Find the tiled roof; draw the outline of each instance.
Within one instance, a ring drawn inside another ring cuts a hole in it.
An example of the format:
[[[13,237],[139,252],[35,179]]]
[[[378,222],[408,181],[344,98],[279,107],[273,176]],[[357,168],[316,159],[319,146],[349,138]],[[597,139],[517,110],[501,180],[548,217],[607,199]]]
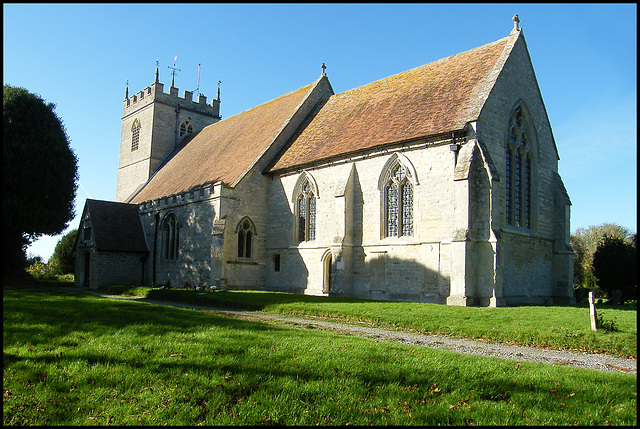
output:
[[[348,91],[331,96],[324,106],[274,164],[270,171],[290,168],[312,162],[330,159],[342,155],[390,144],[461,130],[467,122],[476,120],[495,75],[495,69],[507,45],[515,40],[516,36],[507,37],[487,45],[412,69]]]
[[[91,226],[97,250],[115,251],[148,252],[148,248],[146,243],[137,205],[115,202],[87,199],[86,202],[86,210],[88,210],[91,221]]]
[[[248,169],[273,141],[288,120],[318,81],[251,109],[208,126],[196,135],[163,166],[131,201],[135,203],[183,192],[198,186],[220,182],[230,186]]]

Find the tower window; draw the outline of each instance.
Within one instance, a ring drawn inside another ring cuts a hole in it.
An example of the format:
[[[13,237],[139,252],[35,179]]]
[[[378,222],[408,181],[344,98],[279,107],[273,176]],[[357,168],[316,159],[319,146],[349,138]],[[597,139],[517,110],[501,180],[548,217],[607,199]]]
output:
[[[193,133],[193,126],[191,122],[188,120],[184,120],[180,126],[180,134],[179,132],[180,137]]]
[[[140,123],[137,118],[133,123],[132,130],[131,147],[131,151],[133,151],[138,150],[139,146],[140,127]]]

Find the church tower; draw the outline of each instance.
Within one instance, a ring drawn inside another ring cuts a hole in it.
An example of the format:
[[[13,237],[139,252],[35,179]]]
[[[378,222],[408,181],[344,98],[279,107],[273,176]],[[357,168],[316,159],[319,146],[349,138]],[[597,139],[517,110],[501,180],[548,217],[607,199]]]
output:
[[[208,104],[204,95],[198,94],[198,101],[193,101],[193,92],[184,90],[182,98],[178,96],[178,88],[174,87],[174,79],[167,95],[163,90],[164,85],[159,82],[158,68],[156,67],[155,79],[152,85],[129,97],[127,86],[125,95],[122,120],[121,143],[117,178],[116,201],[127,202],[146,182],[163,162],[180,144],[189,134],[197,133],[207,126],[219,121],[220,93],[218,88],[217,98]]]

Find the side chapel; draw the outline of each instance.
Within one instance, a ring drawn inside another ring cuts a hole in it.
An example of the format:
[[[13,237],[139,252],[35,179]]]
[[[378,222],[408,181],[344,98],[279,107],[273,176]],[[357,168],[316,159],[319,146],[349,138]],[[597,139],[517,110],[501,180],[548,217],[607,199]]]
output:
[[[335,95],[324,68],[317,81],[224,120],[220,117],[220,91],[209,104],[202,94],[195,102],[189,90],[180,97],[173,83],[166,94],[157,74],[152,85],[124,100],[116,202],[86,200],[76,242],[76,285],[93,288],[111,284],[214,285],[220,288],[262,290],[371,299],[413,301],[469,306],[498,306],[573,302],[573,252],[569,243],[571,203],[558,171],[559,155],[517,14],[509,37]]]

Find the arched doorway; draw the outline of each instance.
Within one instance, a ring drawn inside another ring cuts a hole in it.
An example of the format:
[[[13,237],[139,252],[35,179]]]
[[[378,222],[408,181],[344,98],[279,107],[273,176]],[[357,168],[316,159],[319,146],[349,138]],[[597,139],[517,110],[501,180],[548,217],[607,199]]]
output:
[[[332,258],[332,254],[330,250],[325,253],[323,260],[323,294],[329,294],[331,290],[331,276]]]

